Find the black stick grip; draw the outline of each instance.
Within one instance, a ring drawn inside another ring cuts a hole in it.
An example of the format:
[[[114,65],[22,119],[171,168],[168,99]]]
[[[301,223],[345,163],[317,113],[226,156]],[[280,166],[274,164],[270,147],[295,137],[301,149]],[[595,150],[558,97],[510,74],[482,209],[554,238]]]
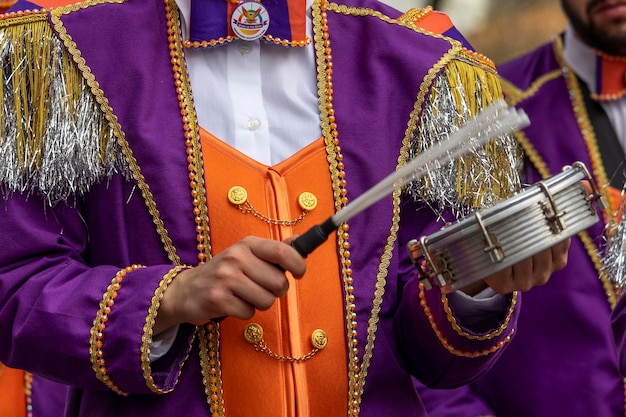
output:
[[[323,223],[312,227],[303,234],[291,242],[291,246],[304,258],[305,258],[323,243],[327,240],[329,235],[338,227],[333,221],[332,216]]]

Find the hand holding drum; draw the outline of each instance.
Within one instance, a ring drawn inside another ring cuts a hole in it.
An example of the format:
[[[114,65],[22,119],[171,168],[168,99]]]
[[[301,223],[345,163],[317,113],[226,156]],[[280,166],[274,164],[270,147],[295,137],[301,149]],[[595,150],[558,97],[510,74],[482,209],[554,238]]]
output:
[[[534,271],[553,271],[564,267],[570,237],[584,230],[599,221],[594,202],[603,208],[604,202],[592,178],[584,164],[576,162],[570,166],[566,166],[561,173],[524,189],[514,196],[486,210],[478,211],[471,216],[429,235],[411,241],[407,246],[411,259],[420,271],[422,281],[427,287],[439,285],[445,294],[463,288],[470,288],[481,283],[483,279],[497,292],[504,293],[514,290],[524,290],[538,284],[533,279],[541,281],[542,277],[533,276]],[[524,281],[523,276],[530,277],[531,281]]]

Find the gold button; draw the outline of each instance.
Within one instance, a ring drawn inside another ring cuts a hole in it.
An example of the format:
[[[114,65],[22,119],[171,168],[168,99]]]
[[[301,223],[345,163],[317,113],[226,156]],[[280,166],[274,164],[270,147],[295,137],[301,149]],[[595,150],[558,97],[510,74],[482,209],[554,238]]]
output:
[[[298,200],[299,205],[303,210],[310,211],[316,208],[317,204],[317,200],[316,196],[312,193],[308,192],[304,192],[299,195]]]
[[[247,199],[247,193],[246,189],[240,186],[233,186],[228,192],[228,198],[230,202],[236,205],[238,205],[244,203]]]
[[[328,343],[328,339],[326,334],[323,330],[319,329],[317,329],[313,331],[312,336],[312,343],[315,348],[320,349],[324,349]]]
[[[254,323],[250,323],[245,327],[244,332],[244,336],[247,341],[252,344],[259,342],[263,337],[263,330],[260,324]]]

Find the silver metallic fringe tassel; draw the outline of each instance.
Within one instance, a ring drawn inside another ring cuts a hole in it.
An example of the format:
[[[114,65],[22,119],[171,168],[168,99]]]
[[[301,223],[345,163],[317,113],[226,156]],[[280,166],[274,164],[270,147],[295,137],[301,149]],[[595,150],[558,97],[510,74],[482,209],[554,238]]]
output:
[[[612,223],[607,226],[607,235],[609,236],[606,241],[606,246],[602,263],[608,279],[614,286],[616,293],[621,294],[626,287],[626,220],[623,215],[626,206],[626,202],[623,197],[617,212],[622,214],[621,219],[618,224]],[[622,189],[622,196],[624,195],[626,189]]]
[[[513,135],[503,135],[494,141],[498,154],[497,158],[486,153],[484,146],[442,166],[429,167],[425,176],[409,185],[406,191],[416,200],[426,202],[436,213],[441,214],[445,208],[451,208],[457,221],[480,208],[489,207],[518,191],[520,182],[519,171],[521,164],[520,153]],[[436,142],[445,139],[452,133],[458,131],[460,127],[474,116],[467,102],[457,103],[448,80],[444,76],[440,76],[427,102],[419,125],[411,143],[410,158],[414,157],[430,147]],[[469,183],[465,196],[458,193],[459,182]],[[476,98],[477,103],[489,103],[489,101]],[[490,94],[485,91],[479,90],[476,94]],[[464,111],[458,115],[460,106]],[[479,111],[489,104],[485,104]]]
[[[12,193],[39,194],[51,205],[67,199],[71,196],[85,194],[93,184],[118,172],[129,178],[128,169],[113,132],[85,81],[75,67],[68,71],[67,64],[75,65],[63,55],[68,53],[59,39],[55,35],[35,41],[29,25],[25,24],[18,40],[12,31],[0,30],[0,57],[2,68],[2,110],[0,124],[0,182],[5,197]],[[33,42],[49,42],[49,59],[41,58],[35,54],[40,46],[33,46]],[[73,88],[79,92],[73,97],[67,86],[71,82],[79,83]],[[32,79],[41,83],[37,88],[30,84]],[[66,80],[68,74],[77,75],[75,80]],[[36,132],[34,127],[43,123],[43,128]],[[18,132],[22,133],[22,140],[18,139]],[[23,77],[16,83],[15,77]],[[15,57],[22,57],[17,63]],[[16,98],[21,105],[16,106]]]

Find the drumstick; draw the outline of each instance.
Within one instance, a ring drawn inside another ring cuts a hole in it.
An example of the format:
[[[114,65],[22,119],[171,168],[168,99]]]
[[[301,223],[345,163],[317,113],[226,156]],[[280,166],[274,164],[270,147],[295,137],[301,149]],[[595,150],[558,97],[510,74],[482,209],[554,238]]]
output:
[[[380,200],[385,196],[409,182],[421,178],[424,174],[424,167],[434,162],[451,160],[500,135],[528,125],[530,120],[523,111],[508,106],[502,101],[498,101],[488,107],[481,112],[472,120],[463,125],[459,130],[451,134],[449,138],[441,141],[411,160],[404,166],[390,174],[325,221],[312,227],[303,234],[290,243],[304,259],[333,233],[340,225]],[[473,137],[473,141],[468,140]]]

